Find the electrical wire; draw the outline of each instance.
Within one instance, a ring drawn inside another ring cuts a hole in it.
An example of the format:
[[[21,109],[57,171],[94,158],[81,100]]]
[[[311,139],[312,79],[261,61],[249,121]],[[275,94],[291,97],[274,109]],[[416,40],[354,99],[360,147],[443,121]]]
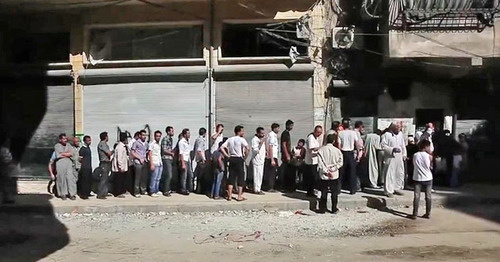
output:
[[[437,44],[455,51],[463,53],[469,55],[473,55],[471,56],[486,58],[474,53],[467,51],[457,47],[455,47],[448,45],[436,40],[429,37],[427,37],[417,33],[414,33],[414,35],[418,36],[432,42]]]
[[[242,7],[252,11],[255,12],[255,13],[265,17],[268,17],[269,15],[260,10],[258,10],[255,8],[243,3],[240,1],[238,1],[238,5]]]
[[[161,8],[165,9],[185,15],[190,16],[196,18],[200,20],[205,20],[205,18],[192,13],[189,13],[178,9],[174,7],[161,4],[152,2],[148,0],[134,0],[157,8]]]
[[[261,30],[261,32],[271,36],[297,45],[306,47],[310,47],[311,46],[307,43],[302,42],[295,40],[287,38],[277,34],[275,34],[271,32],[265,30]]]
[[[117,0],[103,0],[105,1],[99,0],[101,1],[98,0],[94,1],[85,1],[79,2],[61,3],[54,3],[50,5],[59,6],[66,6],[64,7],[71,6],[92,5],[102,5],[106,6],[111,4],[112,5],[121,2],[125,2],[127,1]],[[129,1],[134,1],[132,0],[126,0]]]

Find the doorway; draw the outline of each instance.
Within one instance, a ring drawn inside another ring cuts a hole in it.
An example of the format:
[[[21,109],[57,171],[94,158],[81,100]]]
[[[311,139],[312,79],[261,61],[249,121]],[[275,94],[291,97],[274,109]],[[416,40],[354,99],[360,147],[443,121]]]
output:
[[[426,125],[426,124],[430,122],[434,123],[434,122],[438,121],[442,124],[443,124],[444,118],[444,109],[416,109],[416,126],[418,127],[422,127]]]

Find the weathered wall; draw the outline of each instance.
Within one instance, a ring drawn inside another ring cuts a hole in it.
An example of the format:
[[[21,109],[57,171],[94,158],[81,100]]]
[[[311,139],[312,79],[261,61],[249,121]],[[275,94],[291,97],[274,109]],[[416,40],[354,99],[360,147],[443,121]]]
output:
[[[444,33],[422,32],[409,32],[389,31],[389,51],[390,57],[398,58],[403,57],[475,57],[479,56],[484,57],[500,57],[500,38],[495,36],[500,34],[500,22],[496,22],[494,28],[487,28],[482,32],[448,32]]]
[[[387,92],[379,96],[378,101],[378,117],[415,117],[415,109],[444,109],[445,115],[451,115],[453,110],[453,95],[452,91],[449,87],[445,86],[416,83],[411,86],[411,91],[409,99],[398,101],[393,100]]]

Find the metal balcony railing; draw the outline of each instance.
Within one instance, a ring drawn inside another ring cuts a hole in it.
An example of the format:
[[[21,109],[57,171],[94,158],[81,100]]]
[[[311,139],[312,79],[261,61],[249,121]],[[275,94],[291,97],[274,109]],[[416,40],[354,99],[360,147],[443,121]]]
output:
[[[393,21],[390,21],[390,30],[407,31],[437,31],[441,32],[472,31],[482,32],[486,27],[493,27],[495,16],[500,10],[497,8],[472,8],[474,9],[460,10],[402,10]]]

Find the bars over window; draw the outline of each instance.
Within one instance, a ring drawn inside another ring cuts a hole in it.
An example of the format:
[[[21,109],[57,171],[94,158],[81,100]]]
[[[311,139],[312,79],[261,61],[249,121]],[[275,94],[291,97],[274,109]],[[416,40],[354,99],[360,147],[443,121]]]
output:
[[[296,22],[284,22],[286,23],[263,24],[223,24],[222,53],[223,57],[272,57],[289,56],[291,46],[296,46],[300,55],[307,55],[307,44],[304,40],[297,37]]]
[[[89,52],[94,59],[113,60],[136,60],[159,59],[194,58],[203,58],[203,25],[188,25],[186,26],[164,27],[134,27],[112,28],[100,28],[92,29],[90,33],[90,48]]]

